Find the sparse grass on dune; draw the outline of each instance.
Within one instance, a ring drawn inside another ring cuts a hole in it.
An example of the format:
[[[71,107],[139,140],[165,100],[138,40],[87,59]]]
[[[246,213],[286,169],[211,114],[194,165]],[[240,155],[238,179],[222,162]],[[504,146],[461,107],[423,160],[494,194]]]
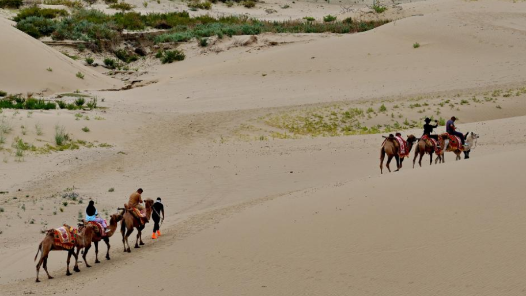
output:
[[[265,32],[282,33],[338,33],[342,34],[360,32],[369,30],[389,22],[388,20],[362,21],[357,22],[332,20],[322,23],[301,20],[280,22],[274,21],[262,21],[242,16],[213,17],[208,15],[192,17],[186,12],[154,13],[142,15],[136,12],[120,12],[113,15],[109,15],[97,10],[80,9],[67,16],[61,10],[47,9],[33,8],[22,11],[16,18],[17,28],[37,38],[44,36],[50,36],[56,40],[80,40],[91,42],[99,47],[104,47],[104,43],[119,43],[122,30],[144,30],[149,28],[167,30],[167,32],[155,38],[155,42],[185,42],[194,38],[216,36],[220,38],[225,35],[229,36],[238,35],[257,35]]]

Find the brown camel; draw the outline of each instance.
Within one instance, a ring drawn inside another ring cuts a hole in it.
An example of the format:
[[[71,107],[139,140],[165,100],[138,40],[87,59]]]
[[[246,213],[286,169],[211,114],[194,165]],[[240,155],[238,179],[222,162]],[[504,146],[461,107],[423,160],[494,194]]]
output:
[[[50,251],[68,251],[67,264],[67,271],[66,275],[68,276],[72,275],[69,269],[70,260],[71,256],[75,256],[75,264],[73,270],[80,273],[80,269],[78,267],[78,253],[80,249],[90,246],[94,232],[93,226],[89,225],[78,230],[76,244],[72,249],[67,249],[61,246],[55,245],[54,240],[54,229],[48,230],[45,237],[39,245],[36,255],[34,259],[36,261],[39,252],[41,252],[41,256],[37,265],[36,264],[36,269],[37,273],[36,282],[40,282],[39,277],[39,271],[42,264],[45,271],[49,279],[54,279],[50,275],[47,269],[47,262],[48,256]],[[77,252],[75,254],[75,247],[77,248]],[[91,267],[86,264],[87,267]]]
[[[390,167],[390,163],[393,157],[396,159],[397,167],[397,171],[401,169],[404,157],[400,157],[400,144],[392,134],[387,137],[382,146],[381,150],[380,161],[380,167],[382,175],[383,173],[383,163],[386,153],[388,158],[386,165],[387,169],[391,172]],[[408,156],[416,139],[412,134],[407,137],[407,154]]]
[[[460,150],[456,147],[451,147],[449,137],[447,133],[440,135],[439,139],[442,146],[446,148],[441,151],[441,163],[445,163],[445,157],[444,153],[445,151],[449,152],[453,152],[456,156],[457,161],[461,159],[461,153],[464,152],[464,159],[469,159],[469,154],[476,141],[479,137],[479,135],[472,132],[470,134],[469,132],[465,134],[465,142],[467,146],[464,147],[463,150]]]
[[[422,165],[422,159],[425,154],[429,154],[430,156],[430,165],[432,164],[433,156],[434,151],[435,153],[435,148],[433,145],[429,145],[428,142],[421,138],[420,138],[415,148],[415,153],[413,161],[413,169],[416,163],[416,159],[419,155],[419,163],[418,161],[420,168]],[[437,154],[437,161],[443,162],[442,161],[442,156],[439,154]],[[440,144],[442,145],[441,141]]]
[[[109,231],[110,232],[107,232],[105,236],[102,236],[98,228],[96,228],[96,230],[92,240],[95,246],[95,250],[96,258],[95,263],[101,263],[98,259],[98,243],[102,240],[106,243],[107,247],[107,251],[106,258],[108,260],[110,260],[109,252],[110,250],[110,246],[109,239],[115,232],[116,231],[118,222],[122,220],[123,217],[121,212],[121,214],[112,214],[110,217],[110,222],[108,227]],[[84,252],[86,256],[86,252],[87,253],[89,249],[88,249]]]
[[[130,246],[128,240],[128,238],[136,227],[138,232],[135,248],[139,248],[139,241],[140,245],[144,245],[141,234],[142,230],[145,228],[145,224],[142,224],[139,219],[135,217],[132,213],[132,209],[128,207],[126,203],[125,210],[121,224],[121,233],[123,238],[124,252],[131,252]],[[143,202],[145,203],[145,207],[147,222],[149,221],[151,216],[152,210],[152,206],[154,202],[152,199],[147,199]],[[126,249],[126,245],[128,246]]]

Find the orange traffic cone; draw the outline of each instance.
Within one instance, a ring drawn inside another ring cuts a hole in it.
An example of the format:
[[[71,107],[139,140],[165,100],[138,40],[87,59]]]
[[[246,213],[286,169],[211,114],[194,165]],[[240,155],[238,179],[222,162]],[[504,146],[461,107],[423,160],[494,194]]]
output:
[[[152,235],[152,239],[156,239],[157,238],[154,232]]]
[[[161,235],[161,234],[160,230],[157,230],[157,236],[160,237]]]

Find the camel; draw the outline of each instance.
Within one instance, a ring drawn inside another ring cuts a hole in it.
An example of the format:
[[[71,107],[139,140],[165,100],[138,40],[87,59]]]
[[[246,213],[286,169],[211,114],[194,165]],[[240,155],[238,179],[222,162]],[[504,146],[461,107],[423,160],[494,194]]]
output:
[[[467,148],[466,146],[462,152],[461,150],[451,147],[449,144],[449,139],[447,134],[444,134],[439,137],[442,140],[440,141],[445,143],[442,145],[446,148],[441,151],[440,157],[441,155],[441,163],[445,163],[445,158],[444,151],[453,152],[456,156],[456,161],[460,160],[461,158],[461,154],[463,151],[464,155],[464,159],[469,159],[469,155],[471,151],[471,148],[475,145],[477,140],[479,137],[479,135],[472,132],[470,134],[469,132],[465,134],[465,143],[467,144]]]
[[[145,224],[142,224],[139,219],[135,217],[132,213],[130,208],[125,204],[125,209],[121,223],[121,233],[123,238],[124,252],[131,252],[130,246],[128,240],[128,238],[136,227],[138,232],[135,248],[139,248],[139,241],[140,245],[144,245],[141,234],[142,230],[145,228]],[[152,210],[152,206],[154,202],[152,199],[147,199],[143,202],[145,203],[145,208],[147,221],[149,221],[151,216]],[[128,246],[126,249],[126,245]]]
[[[427,141],[423,140],[425,139],[420,138],[415,148],[415,153],[413,161],[413,169],[416,163],[416,159],[419,155],[419,163],[418,161],[420,168],[422,165],[422,159],[423,157],[426,153],[430,155],[430,165],[432,164],[433,158],[433,154],[435,151],[435,147],[431,145],[428,145]],[[441,155],[437,155],[437,162],[439,159],[441,163],[442,161],[442,157]]]
[[[388,157],[386,165],[389,172],[391,172],[390,167],[390,163],[393,157],[396,159],[397,166],[397,170],[395,172],[400,170],[402,168],[402,164],[404,157],[400,157],[399,152],[400,154],[400,144],[391,133],[386,139],[382,146],[381,150],[380,159],[380,164],[381,174],[383,174],[383,163],[386,153]],[[408,149],[407,153],[409,154],[416,139],[413,135],[407,135],[407,149]]]
[[[98,259],[98,243],[102,240],[106,243],[107,247],[107,251],[106,258],[108,260],[110,260],[109,251],[110,251],[110,247],[109,238],[114,234],[117,229],[117,225],[119,221],[123,218],[122,214],[112,214],[110,217],[110,222],[108,227],[109,231],[110,232],[107,232],[105,236],[102,236],[100,232],[96,230],[92,240],[95,246],[95,250],[96,258],[95,263],[101,263]],[[83,254],[86,255],[89,249],[85,249],[87,250]]]
[[[66,275],[68,276],[72,275],[69,269],[70,260],[71,256],[75,256],[74,272],[80,272],[80,269],[78,267],[78,254],[79,250],[86,247],[91,245],[92,238],[94,233],[94,229],[92,225],[88,225],[78,230],[76,244],[72,249],[67,249],[63,247],[54,244],[54,229],[48,230],[45,237],[39,245],[37,252],[34,259],[35,262],[40,251],[41,252],[41,256],[37,265],[36,264],[36,269],[37,273],[36,282],[40,282],[39,277],[39,271],[42,264],[49,280],[54,278],[49,274],[47,268],[47,262],[48,256],[50,251],[68,251],[67,264],[67,271]],[[77,252],[75,254],[75,247],[77,248]],[[87,264],[86,262],[86,266],[89,267]]]

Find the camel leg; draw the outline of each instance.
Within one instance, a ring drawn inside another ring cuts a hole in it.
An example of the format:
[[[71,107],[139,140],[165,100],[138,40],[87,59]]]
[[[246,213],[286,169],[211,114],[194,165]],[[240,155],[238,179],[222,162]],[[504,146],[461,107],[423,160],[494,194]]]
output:
[[[418,161],[420,168],[422,165],[422,160],[425,153],[426,152],[422,152],[421,154],[420,152],[419,159],[419,163]]]
[[[80,250],[79,246],[78,248],[77,246],[77,252],[72,255],[74,256],[76,260],[74,268],[75,273],[76,272],[80,272],[80,270],[78,266],[78,257]],[[69,262],[69,259],[68,257],[68,261]],[[74,252],[74,250],[71,251]],[[70,264],[68,263],[68,265]],[[68,269],[69,271],[69,268]]]
[[[419,154],[418,149],[417,150],[416,148],[414,157],[413,162],[413,169],[415,166],[416,160]]]
[[[95,262],[96,264],[101,262],[98,260],[98,241],[94,241],[95,250],[96,258]]]
[[[109,242],[109,238],[107,237],[105,237],[104,239],[104,243],[105,242],[107,246],[107,250],[106,259],[109,260],[110,260],[109,251],[110,253],[110,247],[111,247]]]
[[[36,272],[37,274],[36,278],[36,282],[40,282],[39,277],[39,272],[40,268],[43,263],[45,257],[47,256],[48,252],[44,253],[45,251],[41,243],[41,256],[36,266]]]
[[[139,241],[140,232],[139,230],[136,237],[136,241],[135,248],[140,248],[138,243]]]
[[[403,164],[404,158],[400,158],[400,170],[403,166]]]
[[[127,248],[127,252],[130,253],[131,253],[131,251],[129,243],[129,237],[133,231],[133,228],[129,229],[128,229],[125,236],[126,243],[128,247]]]
[[[124,253],[125,252],[127,251],[126,246],[125,233],[125,229],[122,225],[121,223],[121,232],[123,245],[124,249]]]
[[[391,172],[390,167],[390,163],[393,157],[392,155],[388,155],[388,159],[386,163],[386,168],[387,168],[389,172]]]
[[[140,228],[139,231],[139,243],[140,245],[144,245],[143,241],[142,240],[142,230],[146,227],[144,226]]]
[[[74,255],[74,249],[68,251],[67,264],[67,271],[66,275],[68,276],[72,275],[72,274],[69,269],[70,261],[72,255]],[[76,272],[78,268],[77,263],[75,263],[74,269]]]
[[[85,263],[86,267],[90,268],[92,266],[88,264],[86,257],[88,252],[91,247],[91,244],[87,246],[84,249],[83,255],[82,257]]]
[[[380,160],[380,164],[381,174],[383,174],[383,164],[385,156],[385,151],[383,147],[382,147],[381,151]]]
[[[399,171],[400,167],[401,167],[400,162],[400,158],[398,154],[394,155],[396,161],[397,167],[398,168],[394,171]]]
[[[48,279],[53,279],[52,275],[51,277],[47,269],[47,263],[48,257],[46,256],[43,262],[43,267],[48,277]]]
[[[433,155],[433,153],[430,153],[430,165],[432,165]]]

